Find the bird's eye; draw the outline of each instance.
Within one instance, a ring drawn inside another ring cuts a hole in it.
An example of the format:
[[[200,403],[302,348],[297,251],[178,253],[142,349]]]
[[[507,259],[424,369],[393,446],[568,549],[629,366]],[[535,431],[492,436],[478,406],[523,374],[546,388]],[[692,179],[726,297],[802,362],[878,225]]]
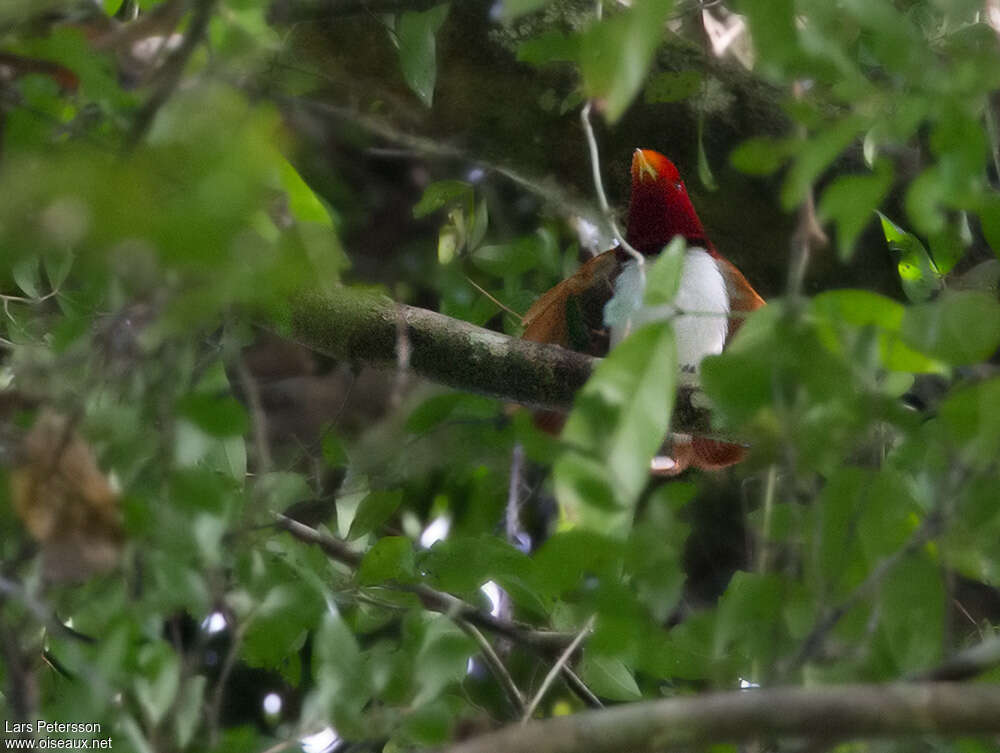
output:
[[[674,185],[675,189],[679,191],[683,191],[684,189],[683,183],[677,181]]]

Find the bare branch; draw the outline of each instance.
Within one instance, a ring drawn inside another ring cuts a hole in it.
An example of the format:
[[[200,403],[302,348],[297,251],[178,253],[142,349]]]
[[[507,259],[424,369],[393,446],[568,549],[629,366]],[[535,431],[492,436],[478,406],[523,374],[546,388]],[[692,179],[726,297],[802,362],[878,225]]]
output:
[[[522,722],[527,723],[531,718],[538,705],[544,697],[557,676],[566,665],[569,659],[583,641],[591,633],[595,619],[592,615],[573,640],[560,655],[544,679],[540,687],[523,714]]]
[[[695,750],[708,743],[745,741],[767,736],[820,740],[845,740],[866,737],[897,737],[933,734],[953,735],[1000,734],[1000,687],[988,685],[963,686],[949,683],[901,684],[880,685],[850,685],[833,687],[761,689],[643,702],[507,727],[444,749],[444,753],[609,753],[648,753],[677,750]]]
[[[422,584],[392,584],[393,588],[412,593],[418,597],[425,608],[503,636],[526,646],[545,652],[560,650],[573,641],[574,635],[560,632],[534,629],[530,625],[499,619],[470,605],[462,600],[448,593],[439,591]],[[352,549],[344,542],[326,533],[304,525],[279,513],[274,513],[278,526],[301,541],[319,546],[328,557],[345,565],[354,570],[361,565],[362,555]]]
[[[509,672],[485,635],[474,626],[462,620],[457,620],[456,624],[475,641],[480,650],[480,654],[506,695],[517,716],[522,716],[524,712],[524,698]]]

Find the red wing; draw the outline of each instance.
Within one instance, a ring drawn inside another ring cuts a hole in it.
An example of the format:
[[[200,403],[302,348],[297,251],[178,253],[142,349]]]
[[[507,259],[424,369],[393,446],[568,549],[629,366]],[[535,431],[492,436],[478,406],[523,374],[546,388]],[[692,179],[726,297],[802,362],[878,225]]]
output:
[[[730,310],[740,312],[749,313],[765,305],[765,301],[761,297],[752,287],[741,272],[734,265],[724,258],[717,257],[717,264],[723,275],[730,298]],[[730,319],[727,341],[734,336],[744,321],[743,317],[735,317]]]
[[[574,274],[551,289],[538,298],[524,317],[525,327],[522,338],[538,342],[569,346],[569,335],[567,323],[567,305],[571,298],[583,295],[598,285],[606,285],[618,269],[619,263],[615,251],[611,250],[592,258],[582,265]]]

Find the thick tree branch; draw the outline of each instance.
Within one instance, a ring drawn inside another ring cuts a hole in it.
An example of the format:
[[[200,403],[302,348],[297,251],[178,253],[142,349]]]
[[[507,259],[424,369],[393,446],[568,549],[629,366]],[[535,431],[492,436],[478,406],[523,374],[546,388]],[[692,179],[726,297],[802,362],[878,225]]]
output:
[[[862,685],[812,688],[784,688],[721,693],[632,704],[513,726],[448,747],[443,753],[605,753],[692,750],[709,743],[746,741],[766,736],[820,740],[843,740],[867,737],[898,737],[931,734],[957,735],[1000,734],[1000,687],[993,685],[960,685],[946,683]]]
[[[453,387],[540,409],[568,410],[576,391],[586,382],[597,359],[554,345],[538,344],[497,333],[424,309],[396,304],[385,296],[344,287],[329,295],[313,295],[302,298],[290,311],[290,337],[306,347],[339,359],[395,368],[400,316],[410,350],[409,365],[420,376]],[[707,412],[690,407],[691,388],[681,387],[674,415],[674,429],[688,433],[708,432]]]

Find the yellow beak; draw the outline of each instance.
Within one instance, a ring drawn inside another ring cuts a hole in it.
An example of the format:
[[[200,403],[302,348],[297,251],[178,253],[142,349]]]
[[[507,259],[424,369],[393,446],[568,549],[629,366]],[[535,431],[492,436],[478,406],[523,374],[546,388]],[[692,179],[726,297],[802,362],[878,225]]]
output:
[[[658,178],[658,173],[654,166],[646,156],[644,150],[637,148],[634,152],[631,170],[633,178],[641,182],[654,181]]]

